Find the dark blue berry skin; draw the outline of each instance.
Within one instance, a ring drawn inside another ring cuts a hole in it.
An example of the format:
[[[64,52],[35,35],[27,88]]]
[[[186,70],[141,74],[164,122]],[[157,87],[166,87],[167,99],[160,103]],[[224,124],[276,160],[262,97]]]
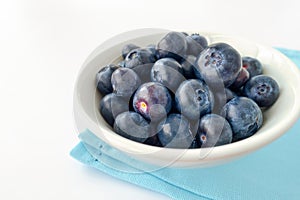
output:
[[[202,117],[199,124],[198,131],[196,137],[201,147],[210,147],[223,145],[228,144],[232,142],[233,133],[230,125],[227,121],[226,119],[219,115],[213,114],[207,114]]]
[[[128,139],[138,142],[143,143],[149,136],[150,131],[149,130],[150,127],[148,122],[139,114],[135,112],[129,112],[124,112],[118,115],[115,120],[114,127],[114,131],[118,134]]]
[[[196,33],[192,34],[191,33],[191,38],[195,40],[198,44],[202,46],[202,48],[206,48],[208,45],[208,43],[205,37],[200,35]]]
[[[166,117],[169,112],[170,112],[172,104],[172,99],[168,89],[161,84],[156,82],[149,82],[140,86],[136,92],[133,99],[133,106],[135,111],[141,114],[145,118],[154,122],[158,121]]]
[[[184,32],[180,32],[184,35],[187,36],[189,36],[188,33]]]
[[[159,58],[163,58],[168,57],[173,58],[177,60],[179,60],[186,55],[187,47],[187,43],[185,37],[186,37],[183,33],[179,32],[170,32],[163,38],[158,42],[157,47],[159,54]]]
[[[155,136],[151,136],[144,141],[144,144],[147,144],[153,146],[162,147],[162,145],[160,141],[159,140],[157,135],[153,135]]]
[[[197,120],[203,115],[207,113],[211,112],[212,108],[214,104],[214,100],[213,95],[210,91],[205,83],[199,80],[195,79],[191,79],[183,82],[180,86],[176,92],[175,96],[176,106],[179,112],[189,119],[192,120]]]
[[[271,77],[264,75],[259,75],[252,77],[245,85],[243,91],[244,95],[250,98],[256,102],[260,107],[270,107],[278,99],[280,90],[278,85],[276,81]]]
[[[243,57],[242,60],[242,64],[243,68],[247,70],[249,72],[250,78],[255,76],[260,75],[263,73],[263,68],[261,63],[257,59],[250,57]]]
[[[136,49],[140,48],[140,47],[134,44],[130,44],[132,43],[128,44],[127,43],[124,47],[123,45],[122,51],[122,55],[123,59],[125,59],[128,53],[133,50]]]
[[[150,50],[156,59],[158,59],[158,50],[157,52],[156,45],[154,44],[150,44],[149,46],[148,44],[146,48]]]
[[[198,57],[201,52],[202,52],[204,48],[198,43],[190,36],[188,36],[186,37],[187,45],[187,50],[186,54],[188,55],[192,55]]]
[[[169,90],[169,92],[171,96],[172,100],[172,104],[171,109],[169,113],[175,113],[180,114],[177,109],[176,107],[175,94],[174,92],[173,94],[173,92]]]
[[[125,61],[123,60],[121,61],[116,65],[120,67],[125,67]]]
[[[109,125],[113,126],[115,118],[121,113],[122,113],[129,110],[129,107],[128,102],[121,97],[116,95],[115,93],[112,93],[105,96],[101,99],[99,109],[102,116]]]
[[[225,87],[229,86],[234,82],[238,75],[241,69],[241,57],[239,53],[235,49],[229,45],[224,43],[216,43],[209,46],[205,49],[202,52],[199,56],[196,61],[195,67],[200,73],[203,78],[208,85],[210,81],[212,85],[215,82],[219,84],[219,81],[222,80]]]
[[[195,69],[194,65],[196,58],[195,56],[190,55],[188,56],[181,61],[181,66],[183,70],[183,75],[188,79],[194,79],[196,78],[194,70],[194,67]]]
[[[225,88],[226,99],[226,103],[227,102],[234,98],[235,97],[239,96],[234,92],[227,88]]]
[[[126,57],[125,60],[125,67],[128,68],[132,68],[137,67],[137,66],[146,64],[153,63],[156,61],[156,55],[152,53],[152,51],[148,48],[138,48],[140,49],[135,49],[129,52]]]
[[[143,84],[144,83],[151,82],[151,71],[154,64],[153,63],[149,63],[147,64],[139,65],[131,69],[136,72],[136,73],[140,78]]]
[[[190,125],[188,120],[183,116],[179,114],[170,114],[165,121],[159,124],[158,127],[158,137],[163,147],[172,148],[186,148],[186,149],[190,147],[194,140],[194,136],[190,128]]]
[[[141,81],[137,74],[131,69],[127,68],[118,68],[118,69],[114,71],[111,77],[111,81],[114,93],[115,93],[119,96],[125,97],[126,98],[130,98],[130,97],[134,92],[141,84]]]
[[[246,97],[235,97],[227,103],[224,107],[222,111],[222,116],[224,116],[227,120],[231,126],[233,133],[233,141],[236,141],[247,138],[251,136],[256,133],[258,129],[262,126],[263,121],[263,117],[262,112],[258,105],[252,100]]]
[[[182,73],[183,73],[183,71],[181,65],[175,60],[171,58],[162,58],[155,62],[152,68],[151,73],[151,80],[154,82],[158,82],[162,84],[173,92],[175,93],[180,84],[185,80],[185,78]]]
[[[196,139],[196,137],[192,142],[189,148],[189,149],[193,149],[200,148],[200,147]]]
[[[240,72],[239,73],[239,74],[234,82],[230,87],[231,89],[235,90],[240,88],[249,80],[250,76],[249,72],[246,69],[242,68]]]
[[[225,104],[230,100],[236,96],[237,96],[237,94],[229,89],[228,88],[224,88],[223,84],[216,85],[210,84],[208,86],[210,90],[213,94],[214,98],[214,105],[212,110],[211,113],[220,115],[221,112]]]
[[[237,93],[236,95],[234,92],[227,88],[222,88],[219,90],[217,90],[213,92],[214,98],[214,110],[213,108],[212,113],[217,114],[221,114],[219,113],[223,110],[222,109],[226,103],[235,97],[237,97]]]
[[[96,75],[96,82],[98,91],[103,95],[105,95],[111,93],[113,90],[111,82],[111,79],[112,73],[119,67],[112,64],[111,64],[102,68]]]
[[[223,100],[218,100],[220,102],[224,102],[226,103],[235,97],[239,96],[234,92],[231,90],[227,88],[226,88],[221,92],[219,92],[213,93],[215,101],[216,101],[216,99],[221,99]]]
[[[130,111],[134,111],[133,105],[133,101],[134,95],[135,93],[130,97],[129,102],[129,106],[128,104],[129,110]],[[126,100],[128,99],[127,97]]]
[[[194,67],[193,70],[194,68],[194,74],[196,78],[203,81],[204,80],[200,72],[197,68],[198,67],[195,67],[197,64],[196,63],[197,57],[194,63]]]

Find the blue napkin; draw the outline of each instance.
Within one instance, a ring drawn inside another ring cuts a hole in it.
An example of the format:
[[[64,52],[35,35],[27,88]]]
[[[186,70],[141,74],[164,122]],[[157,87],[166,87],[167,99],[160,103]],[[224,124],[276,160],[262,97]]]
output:
[[[112,176],[129,182],[164,194],[174,199],[187,200],[228,199],[232,200],[239,199],[247,200],[248,199],[287,199],[291,200],[296,199],[300,199],[300,163],[299,150],[300,134],[296,133],[300,130],[300,119],[296,124],[282,137],[266,147],[238,160],[225,164],[208,168],[184,169],[168,168],[156,169],[154,166],[138,161],[111,147],[98,138],[88,130],[85,131],[79,135],[81,141],[71,152],[72,157],[85,164],[95,168]],[[300,67],[300,51],[277,48]]]

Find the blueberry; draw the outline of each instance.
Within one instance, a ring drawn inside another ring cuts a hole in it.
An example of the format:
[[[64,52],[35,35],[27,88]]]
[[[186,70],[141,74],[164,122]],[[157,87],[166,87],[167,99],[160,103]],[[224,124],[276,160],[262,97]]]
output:
[[[214,112],[212,113],[219,114],[220,112],[220,111],[226,103],[235,97],[239,96],[234,92],[227,88],[224,89],[226,90],[220,90],[219,92],[215,92],[213,93],[214,97],[215,108],[216,106],[217,108],[216,104],[219,104],[218,109],[219,110],[214,110]]]
[[[156,45],[154,44],[150,44],[145,47],[152,49],[156,49]]]
[[[148,44],[146,48],[150,50],[156,59],[158,58],[158,50],[157,52],[156,45],[154,44],[150,44],[149,46]]]
[[[226,103],[227,102],[235,97],[239,96],[236,94],[236,93],[231,90],[227,88],[225,88],[226,99]]]
[[[245,86],[240,87],[242,88],[232,89],[233,88],[229,89],[234,93],[235,96],[245,96],[243,92],[243,87]]]
[[[122,113],[129,110],[129,107],[128,102],[121,97],[116,95],[115,93],[112,93],[105,96],[101,99],[99,109],[102,116],[104,118],[106,122],[112,126],[113,126],[115,118],[121,113]]]
[[[134,141],[143,143],[149,136],[150,132],[149,129],[150,127],[148,122],[139,114],[135,112],[129,112],[124,112],[118,115],[115,120],[114,127],[114,131],[120,135],[126,138]]]
[[[214,99],[214,106],[211,112],[211,113],[220,115],[225,104],[230,100],[236,96],[238,96],[236,93],[227,88],[224,88],[222,84],[218,85],[209,85],[209,88],[212,93],[213,93]]]
[[[140,77],[140,78],[142,82],[142,83],[151,82],[151,71],[154,64],[153,63],[149,63],[147,64],[139,65],[131,69]]]
[[[239,73],[239,74],[234,82],[230,87],[230,88],[234,90],[234,89],[238,89],[242,87],[249,79],[250,76],[248,71],[246,69],[242,68],[240,72]]]
[[[125,67],[125,61],[123,60],[121,61],[116,65],[120,67]]]
[[[147,64],[138,65],[132,68],[137,74],[140,78],[142,82],[142,83],[151,82],[151,71],[154,63],[145,63]],[[155,57],[155,61],[156,59],[157,53],[155,45],[151,44],[146,47],[152,53],[151,57]]]
[[[125,59],[128,53],[133,50],[140,48],[140,47],[134,44],[130,44],[132,43],[128,44],[127,44],[123,46],[122,51],[122,55],[123,59]]]
[[[171,58],[163,58],[155,62],[151,71],[151,80],[155,82],[158,82],[162,84],[169,89],[175,93],[180,84],[185,80],[185,77],[182,75],[183,71],[180,64],[175,60]]]
[[[256,103],[252,100],[246,97],[235,97],[226,104],[223,109],[222,114],[227,120],[231,126],[233,133],[233,141],[236,141],[247,138],[253,135],[262,125],[263,121],[263,117],[262,112]]]
[[[133,95],[132,94],[129,100],[129,104],[128,102],[129,106],[129,111],[134,111],[133,104],[134,93],[135,94],[134,92]],[[124,98],[127,100],[128,98],[129,97]]]
[[[208,43],[205,37],[200,35],[196,33],[192,34],[191,33],[191,38],[197,42],[198,44],[202,46],[202,48],[206,48],[208,45]]]
[[[250,57],[243,57],[242,60],[242,64],[243,68],[247,70],[249,72],[250,78],[255,76],[257,75],[261,75],[263,72],[262,64],[257,59]]]
[[[151,122],[149,123],[150,127],[150,134],[148,138],[144,141],[144,145],[145,144],[153,146],[162,147],[162,145],[159,140],[157,134],[158,131],[157,130],[158,128],[157,127],[160,122],[166,119],[167,118],[165,118],[160,121],[154,122],[155,123]]]
[[[131,69],[127,68],[118,68],[118,69],[114,71],[111,77],[111,81],[114,92],[115,93],[119,96],[125,97],[129,98],[140,85],[141,83],[141,81],[137,74]]]
[[[170,148],[189,148],[194,140],[194,136],[190,128],[190,125],[188,120],[183,116],[179,114],[170,114],[165,121],[159,124],[158,127],[159,132],[158,133],[158,137],[162,145],[162,146]]]
[[[188,79],[192,79],[196,78],[194,68],[195,68],[194,65],[196,58],[195,56],[190,55],[188,56],[184,59],[181,62],[181,66],[183,70],[183,75]],[[200,76],[201,75],[197,76],[200,77]]]
[[[129,68],[133,68],[137,66],[146,64],[153,63],[156,61],[156,55],[152,53],[152,52],[150,49],[146,48],[138,48],[140,49],[135,49],[129,52],[126,57],[125,60],[125,67]]]
[[[105,95],[111,93],[113,90],[111,82],[111,78],[112,74],[118,67],[112,64],[111,64],[104,67],[96,74],[96,78],[97,88],[99,92],[103,95]]]
[[[184,32],[180,32],[184,35],[187,36],[189,36],[188,33]]]
[[[172,104],[172,100],[169,92],[168,89],[161,84],[156,82],[150,82],[143,84],[139,87],[134,96],[133,101],[133,106],[135,111],[139,113],[144,117],[149,120],[154,121],[158,121],[165,117],[170,112]]]
[[[185,37],[186,37],[183,33],[179,32],[169,32],[165,37],[160,40],[157,46],[158,51],[159,53],[159,57],[162,58],[169,57],[179,60],[183,57],[185,56],[187,48],[187,43]]]
[[[235,49],[229,45],[224,43],[216,43],[211,45],[204,49],[197,59],[195,66],[203,78],[207,83],[209,82],[213,84],[215,83],[219,84],[220,78],[226,88],[234,82],[238,75],[241,69],[241,57],[239,53]]]
[[[144,144],[147,144],[153,146],[162,147],[162,145],[160,141],[159,140],[157,135],[153,135],[155,136],[152,136],[148,138],[144,141]]]
[[[178,89],[175,94],[176,106],[178,110],[182,114],[186,117],[192,120],[197,120],[203,115],[207,113],[211,112],[212,108],[214,104],[214,100],[213,95],[210,91],[205,83],[199,80],[195,79],[191,79],[183,82]]]
[[[192,142],[189,148],[190,149],[194,149],[199,148],[199,145],[196,139],[196,137]]]
[[[279,95],[279,87],[276,81],[272,78],[268,76],[264,75],[259,75],[252,77],[245,85],[243,91],[245,95],[253,100],[261,107],[270,107],[277,99]]]
[[[202,117],[199,124],[198,132],[196,136],[197,140],[198,138],[198,143],[201,144],[201,147],[210,147],[223,145],[231,143],[233,135],[232,130],[230,125],[227,121],[226,119],[219,115],[213,114],[207,114]]]
[[[197,40],[195,40],[192,36],[188,36],[186,37],[187,45],[187,53],[185,54],[189,55],[192,55],[197,57],[202,52],[204,48],[201,44],[199,44]]]
[[[176,108],[176,103],[174,99],[175,99],[175,95],[172,91],[168,90],[170,94],[172,101],[171,109],[169,113],[174,113],[181,114],[177,111],[179,110]]]

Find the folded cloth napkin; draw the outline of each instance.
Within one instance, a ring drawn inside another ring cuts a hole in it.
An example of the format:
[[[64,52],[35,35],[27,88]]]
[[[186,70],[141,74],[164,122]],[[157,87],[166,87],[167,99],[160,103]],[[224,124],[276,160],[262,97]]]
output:
[[[300,136],[299,132],[300,128],[300,119],[296,124],[283,136],[271,144],[247,156],[229,163],[209,168],[182,169],[170,168],[166,167],[154,170],[153,166],[136,160],[113,148],[98,138],[88,130],[78,135],[81,141],[71,152],[71,156],[83,163],[93,167],[112,176],[129,182],[164,194],[174,199],[187,200],[228,199],[232,200],[237,199],[269,199],[300,199],[300,165],[299,148]],[[300,51],[277,48],[293,61],[300,67]]]

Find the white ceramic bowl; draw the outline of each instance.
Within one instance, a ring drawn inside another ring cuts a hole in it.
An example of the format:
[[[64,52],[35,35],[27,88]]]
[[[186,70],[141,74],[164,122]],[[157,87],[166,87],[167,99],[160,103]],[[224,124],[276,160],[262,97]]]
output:
[[[149,44],[155,44],[169,31],[158,29],[140,29],[121,34],[112,38],[101,45],[90,55],[83,65],[78,75],[74,92],[74,114],[76,126],[79,133],[87,129],[112,146],[122,151],[136,159],[141,160],[159,166],[163,166],[167,165],[177,167],[202,167],[216,165],[248,154],[270,143],[282,135],[296,122],[299,117],[300,109],[300,72],[296,65],[286,57],[275,49],[267,47],[239,38],[226,35],[209,33],[199,33],[205,35],[210,43],[223,42],[230,44],[240,52],[242,56],[251,56],[257,58],[262,62],[264,69],[264,73],[271,76],[276,79],[280,87],[280,95],[277,101],[271,108],[264,112],[264,123],[260,130],[253,136],[244,140],[227,145],[203,149],[172,149],[156,147],[142,144],[129,140],[114,133],[110,126],[105,122],[99,113],[98,108],[101,97],[96,90],[95,83],[95,75],[101,67],[111,63],[115,63],[121,60],[121,50],[124,44],[129,43],[134,43],[141,46],[145,46]]]

